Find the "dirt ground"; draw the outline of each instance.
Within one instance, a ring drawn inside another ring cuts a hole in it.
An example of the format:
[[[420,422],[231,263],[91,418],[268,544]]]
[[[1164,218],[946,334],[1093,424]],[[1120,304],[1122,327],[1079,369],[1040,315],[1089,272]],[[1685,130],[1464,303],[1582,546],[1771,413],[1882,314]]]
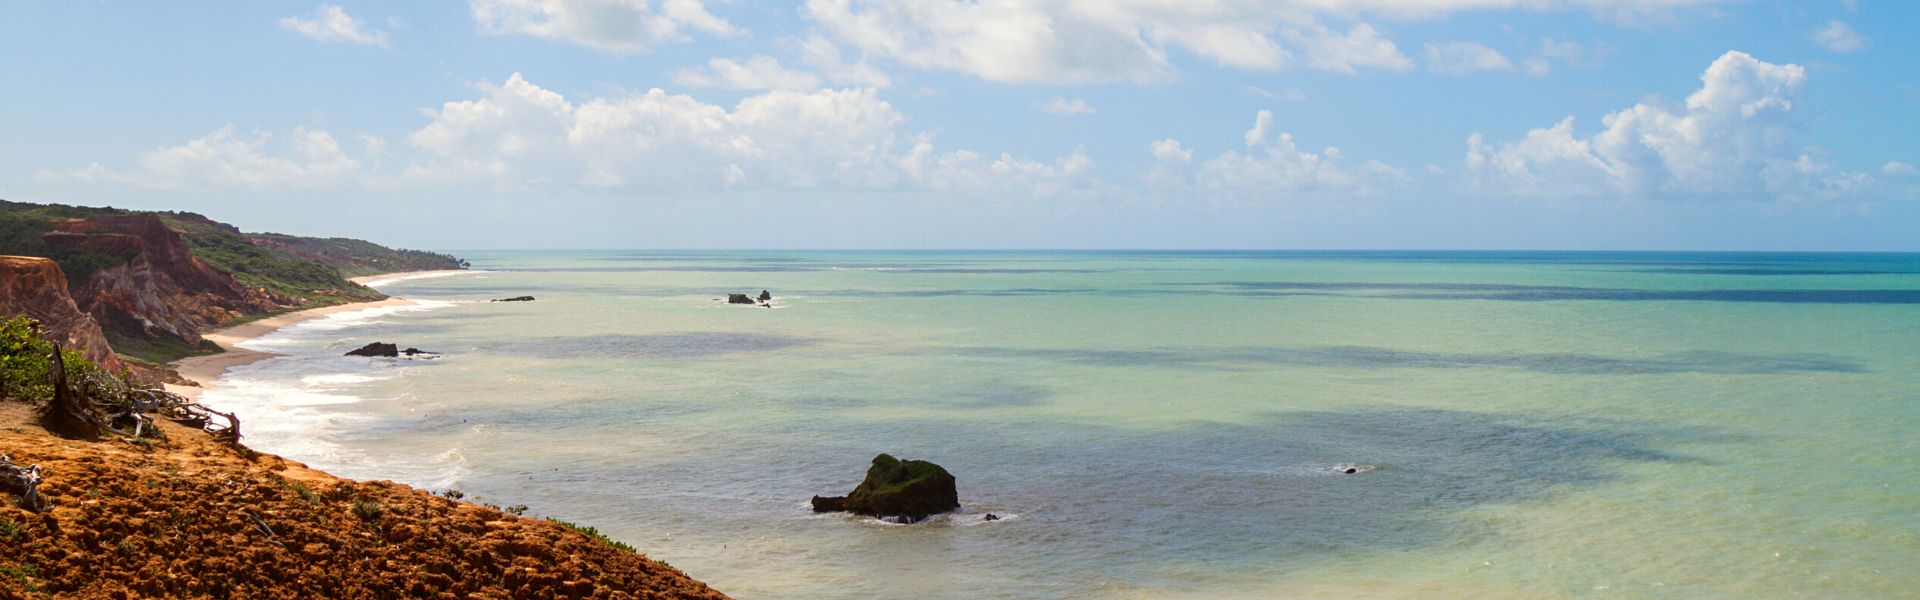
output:
[[[386,481],[359,482],[337,478],[276,456],[232,448],[190,428],[163,422],[166,439],[149,444],[117,439],[88,442],[55,438],[33,423],[29,405],[0,400],[0,451],[19,465],[38,464],[45,470],[41,492],[53,504],[50,511],[35,513],[20,508],[14,495],[0,495],[0,598],[125,598],[148,597],[227,598],[727,598],[678,570],[543,519],[515,516]]]

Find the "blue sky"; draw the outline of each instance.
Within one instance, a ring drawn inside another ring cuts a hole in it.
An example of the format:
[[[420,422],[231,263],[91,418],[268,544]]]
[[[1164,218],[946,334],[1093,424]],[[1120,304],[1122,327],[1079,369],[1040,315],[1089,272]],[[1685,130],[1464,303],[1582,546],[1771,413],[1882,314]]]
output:
[[[399,245],[436,248],[1350,248],[1920,250],[1920,41],[1920,6],[1905,2],[1681,0],[1008,0],[975,2],[531,0],[462,2],[219,3],[25,2],[0,6],[0,199],[198,211],[252,230],[362,237]]]

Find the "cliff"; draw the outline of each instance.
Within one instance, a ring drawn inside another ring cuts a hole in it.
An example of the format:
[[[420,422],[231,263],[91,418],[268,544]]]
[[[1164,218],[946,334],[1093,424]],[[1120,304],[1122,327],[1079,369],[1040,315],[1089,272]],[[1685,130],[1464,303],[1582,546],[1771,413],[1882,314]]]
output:
[[[390,482],[359,482],[337,478],[288,460],[212,441],[205,432],[162,421],[163,438],[80,442],[53,437],[34,425],[26,403],[0,400],[0,445],[17,465],[38,464],[45,472],[39,491],[52,508],[39,513],[20,508],[14,495],[0,494],[0,597],[94,598],[98,597],[371,598],[411,597],[723,599],[727,597],[669,566],[549,520],[508,515],[491,508],[450,500]]]
[[[130,214],[58,221],[42,239],[49,248],[76,253],[88,252],[128,257],[127,263],[97,270],[74,293],[74,299],[106,329],[122,336],[173,340],[193,349],[204,345],[199,332],[249,314],[261,314],[297,307],[305,301],[267,290],[244,286],[229,273],[213,268],[191,251],[182,237],[154,214]]]
[[[66,276],[53,260],[35,257],[0,256],[0,315],[27,315],[40,321],[45,330],[45,337],[66,347],[82,351],[87,358],[107,370],[117,372],[127,368],[110,349],[102,329],[94,319],[80,310],[68,292]]]
[[[74,305],[95,319],[115,352],[155,364],[216,350],[202,339],[199,332],[235,321],[288,310],[383,299],[384,294],[346,279],[352,276],[411,270],[464,268],[465,263],[451,256],[420,251],[398,250],[359,240],[242,233],[238,228],[197,214],[22,203],[0,200],[0,254],[45,257],[58,263]]]

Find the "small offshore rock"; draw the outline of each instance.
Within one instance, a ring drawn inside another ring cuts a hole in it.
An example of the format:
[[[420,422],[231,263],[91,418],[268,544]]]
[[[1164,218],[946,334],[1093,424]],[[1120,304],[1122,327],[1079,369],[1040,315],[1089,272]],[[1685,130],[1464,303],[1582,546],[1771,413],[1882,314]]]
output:
[[[530,296],[518,296],[509,298],[495,299],[491,302],[523,302],[534,301],[536,297]]]
[[[985,515],[983,520],[988,522],[1000,520],[1003,518],[991,513]]]
[[[732,293],[728,295],[728,304],[745,304],[749,305],[756,304],[756,301],[751,297],[745,294]]]
[[[400,355],[400,350],[396,344],[381,342],[374,342],[357,349],[345,353],[346,356],[385,357],[396,357]]]
[[[896,518],[895,522],[910,523],[921,521],[931,515],[960,509],[954,477],[942,467],[931,462],[915,460],[903,461],[882,453],[874,458],[865,479],[846,497],[812,497],[814,512],[850,512],[884,519]]]

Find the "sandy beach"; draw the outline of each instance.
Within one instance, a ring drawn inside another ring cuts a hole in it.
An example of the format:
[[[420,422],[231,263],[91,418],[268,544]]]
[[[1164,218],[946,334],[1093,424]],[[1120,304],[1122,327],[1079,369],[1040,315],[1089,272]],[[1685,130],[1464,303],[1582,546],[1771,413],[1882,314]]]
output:
[[[276,354],[239,348],[237,344],[303,321],[341,312],[377,307],[411,304],[407,299],[394,297],[378,301],[353,303],[321,307],[282,314],[204,333],[203,337],[226,349],[223,353],[185,358],[172,363],[182,377],[199,383],[200,387],[170,384],[164,386],[168,391],[196,400],[201,392],[215,384],[220,376],[228,369],[271,358]],[[468,272],[459,270],[440,270],[392,273],[349,278],[353,282],[372,287],[397,280],[454,275]]]

